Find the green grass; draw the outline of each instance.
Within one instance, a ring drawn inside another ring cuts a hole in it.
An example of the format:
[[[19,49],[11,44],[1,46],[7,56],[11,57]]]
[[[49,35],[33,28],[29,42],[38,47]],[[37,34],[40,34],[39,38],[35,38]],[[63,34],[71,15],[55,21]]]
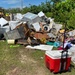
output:
[[[19,57],[19,53],[18,49],[14,48],[16,49],[11,49],[9,46],[9,44],[8,46],[6,42],[1,42],[0,40],[0,75],[5,75],[5,73],[11,69],[13,69],[11,68],[17,65],[18,65],[19,62],[18,57]],[[16,62],[16,60],[17,60],[17,61]]]
[[[10,45],[8,45],[6,41],[0,41],[0,75],[55,75],[52,73],[46,68],[45,63],[45,51],[35,50],[30,49],[26,49],[25,47],[21,45],[22,46],[12,45],[14,47],[10,47]],[[63,74],[56,74],[59,75],[74,75],[75,73],[75,69],[73,68],[72,67],[71,72],[61,73]],[[17,69],[15,72],[13,71],[16,69]],[[72,64],[75,66],[73,63]],[[15,74],[12,73],[14,72]]]

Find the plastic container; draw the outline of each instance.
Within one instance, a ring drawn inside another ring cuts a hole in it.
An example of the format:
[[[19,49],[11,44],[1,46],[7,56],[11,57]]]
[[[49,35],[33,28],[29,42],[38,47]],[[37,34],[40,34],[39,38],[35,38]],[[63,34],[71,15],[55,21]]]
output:
[[[50,71],[54,73],[57,73],[61,71],[61,70],[64,71],[68,71],[68,70],[70,66],[71,58],[71,54],[72,53],[68,52],[68,55],[66,59],[66,53],[63,53],[63,59],[61,59],[61,52],[63,51],[46,51],[45,55],[45,59],[46,67],[49,68]]]
[[[15,44],[15,40],[11,39],[10,39],[6,41],[8,42],[6,43],[11,44]]]

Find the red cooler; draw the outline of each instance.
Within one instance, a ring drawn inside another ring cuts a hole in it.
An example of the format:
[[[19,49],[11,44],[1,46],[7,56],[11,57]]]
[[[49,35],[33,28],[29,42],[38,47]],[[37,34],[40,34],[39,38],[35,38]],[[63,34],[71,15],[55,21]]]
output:
[[[69,67],[70,67],[71,57],[71,53],[69,52],[66,53],[65,51],[62,56],[62,51],[56,51],[58,50],[54,51],[55,50],[51,51],[46,51],[45,56],[45,61],[47,68],[49,68],[50,71],[54,73],[57,73],[63,71],[68,71]]]

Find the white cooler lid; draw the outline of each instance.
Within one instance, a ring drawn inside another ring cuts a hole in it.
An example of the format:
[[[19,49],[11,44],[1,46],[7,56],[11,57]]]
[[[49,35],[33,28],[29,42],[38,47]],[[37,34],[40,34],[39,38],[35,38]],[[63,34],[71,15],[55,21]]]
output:
[[[62,58],[61,57],[62,52],[61,54],[62,50],[53,50],[51,51],[46,51],[45,54],[54,59],[58,58]],[[67,57],[66,56],[66,52],[63,53],[63,58]],[[68,53],[68,57],[71,57],[71,54],[73,53],[69,52]]]

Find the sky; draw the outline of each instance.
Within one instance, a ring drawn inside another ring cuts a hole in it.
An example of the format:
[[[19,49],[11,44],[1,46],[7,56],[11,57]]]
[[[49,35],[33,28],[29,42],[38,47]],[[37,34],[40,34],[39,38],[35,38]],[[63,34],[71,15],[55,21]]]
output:
[[[46,0],[0,0],[0,7],[3,7],[4,8],[7,9],[7,8],[16,8],[19,7],[19,8],[22,8],[22,5],[23,5],[23,7],[25,7],[30,5],[38,5],[41,4],[41,2],[46,2]],[[22,4],[23,3],[23,4]]]

